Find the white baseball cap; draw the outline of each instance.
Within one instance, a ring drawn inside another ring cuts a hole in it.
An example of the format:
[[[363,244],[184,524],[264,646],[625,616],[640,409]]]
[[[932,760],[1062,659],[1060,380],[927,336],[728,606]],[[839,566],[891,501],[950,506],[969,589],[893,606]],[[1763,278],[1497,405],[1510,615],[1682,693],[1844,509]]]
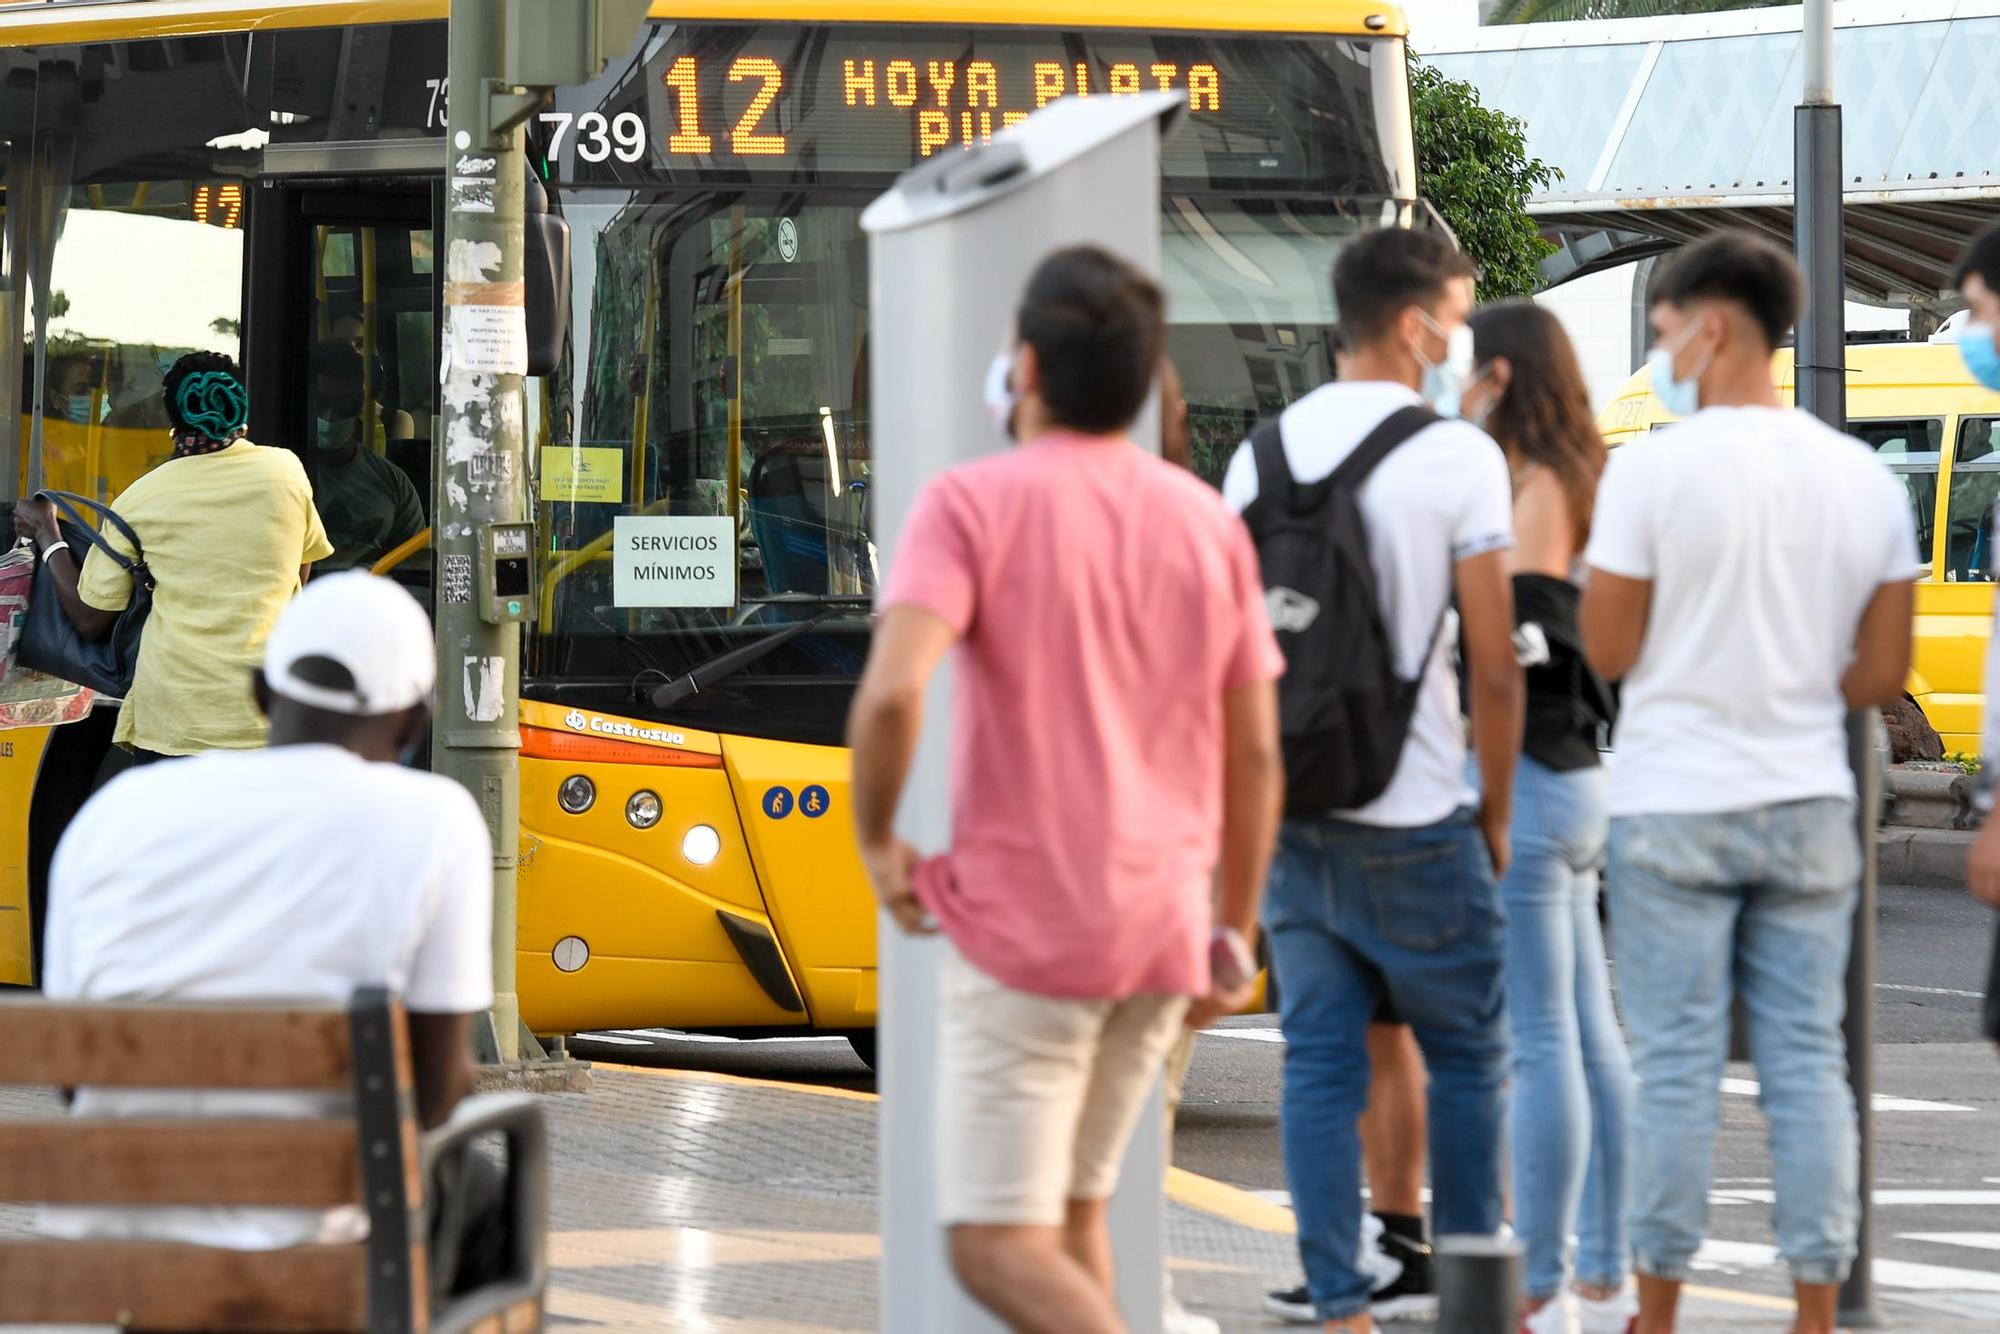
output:
[[[357,569],[313,580],[283,611],[265,646],[264,671],[270,690],[300,704],[341,714],[369,716],[397,713],[429,700],[435,681],[435,646],[429,618],[413,597],[393,581]],[[331,687],[299,678],[293,669],[302,659],[326,658],[344,667],[355,683],[353,690]]]

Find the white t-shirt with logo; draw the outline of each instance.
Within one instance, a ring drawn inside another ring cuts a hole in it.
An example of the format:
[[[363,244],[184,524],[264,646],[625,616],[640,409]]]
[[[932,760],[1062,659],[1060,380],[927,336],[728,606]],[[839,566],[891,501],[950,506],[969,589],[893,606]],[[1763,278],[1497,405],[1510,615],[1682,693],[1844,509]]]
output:
[[[218,752],[146,765],[118,777],[83,808],[60,843],[52,866],[45,950],[45,993],[59,1000],[346,1002],[359,985],[387,985],[416,1013],[463,1014],[491,1006],[491,844],[483,818],[468,792],[451,780],[389,764],[371,763],[330,744]],[[46,1208],[40,1228],[51,1235],[169,1239],[247,1250],[365,1237],[366,1214],[353,1207],[334,1210]],[[71,1111],[78,1116],[188,1115],[296,1118],[334,1114],[350,1105],[344,1095],[82,1089]]]
[[[1865,445],[1792,408],[1715,407],[1613,450],[1600,485],[1586,563],[1595,570],[1653,584],[1642,652],[1624,681],[1610,764],[1610,808],[1613,814],[1731,812],[1804,799],[1855,795],[1847,757],[1840,678],[1854,657],[1859,617],[1882,584],[1910,581],[1921,574],[1910,504],[1903,488]]]
[[[1456,625],[1439,626],[1450,606],[1456,562],[1513,545],[1511,483],[1503,453],[1491,439],[1471,424],[1455,419],[1431,424],[1389,453],[1363,484],[1358,495],[1398,673],[1408,680],[1424,675],[1411,729],[1394,777],[1382,795],[1362,809],[1329,815],[1375,826],[1405,828],[1437,823],[1478,798],[1467,780],[1467,749],[1456,675],[1450,665]],[[1390,413],[1423,400],[1406,386],[1385,382],[1340,382],[1321,387],[1289,407],[1278,420],[1285,457],[1295,482],[1307,485],[1327,477]],[[1247,443],[1235,453],[1223,481],[1223,497],[1239,514],[1257,498],[1258,482],[1253,451]]]

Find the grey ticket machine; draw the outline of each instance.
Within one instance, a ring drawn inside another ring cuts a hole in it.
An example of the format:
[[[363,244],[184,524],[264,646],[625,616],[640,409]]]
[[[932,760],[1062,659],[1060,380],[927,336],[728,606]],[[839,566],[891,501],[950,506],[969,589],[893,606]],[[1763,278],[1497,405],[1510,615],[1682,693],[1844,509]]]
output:
[[[1061,99],[976,148],[947,150],[906,174],[862,216],[870,247],[873,488],[880,557],[891,564],[911,502],[928,479],[951,466],[1009,446],[983,406],[982,385],[990,362],[1003,347],[1016,303],[1033,268],[1052,250],[1086,242],[1106,247],[1155,275],[1161,270],[1159,143],[1186,110],[1185,93]],[[882,1007],[880,1016],[882,1272],[882,1328],[892,1334],[999,1330],[957,1285],[949,1270],[935,1181],[940,941],[905,937],[885,913],[878,920]],[[1164,1226],[1161,1118],[1157,1098],[1134,1138],[1112,1211],[1122,1313],[1134,1332],[1161,1329]],[[948,666],[932,687],[925,730],[897,820],[900,834],[926,853],[941,850],[949,836],[948,738],[951,685]],[[1158,447],[1156,399],[1135,428],[1135,439]]]

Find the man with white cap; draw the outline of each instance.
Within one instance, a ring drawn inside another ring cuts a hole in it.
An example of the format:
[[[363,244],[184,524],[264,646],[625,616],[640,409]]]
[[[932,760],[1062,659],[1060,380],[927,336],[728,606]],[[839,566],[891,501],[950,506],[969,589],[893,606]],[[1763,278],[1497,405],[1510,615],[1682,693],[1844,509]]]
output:
[[[397,763],[423,737],[435,673],[432,630],[420,605],[389,580],[354,571],[314,581],[285,608],[266,644],[263,667],[243,683],[271,722],[267,750],[209,752],[127,771],[98,792],[71,824],[52,862],[44,989],[51,998],[93,1000],[344,1001],[361,985],[387,985],[407,1005],[419,1113],[426,1127],[441,1124],[471,1085],[470,1024],[491,1002],[491,840],[477,805],[460,785]],[[367,1233],[362,1210],[200,1209],[46,1209],[41,1229],[60,1236],[142,1236],[248,1250],[355,1240]],[[75,1115],[129,1115],[170,1107],[184,1113],[192,1096],[213,1114],[284,1117],[325,1114],[328,1102],[310,1094],[203,1094],[83,1089],[74,1103]],[[460,1288],[473,1268],[500,1260],[505,1240],[470,1207],[469,1235],[450,1239]],[[434,1249],[440,1279],[454,1271]]]

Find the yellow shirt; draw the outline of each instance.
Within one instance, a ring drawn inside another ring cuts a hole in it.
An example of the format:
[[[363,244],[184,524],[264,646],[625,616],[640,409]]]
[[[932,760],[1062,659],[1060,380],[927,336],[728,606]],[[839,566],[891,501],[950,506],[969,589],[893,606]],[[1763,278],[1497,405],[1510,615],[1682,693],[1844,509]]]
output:
[[[288,451],[239,441],[216,453],[171,459],[135,481],[112,506],[137,534],[156,584],[131,692],[123,705],[114,739],[120,744],[173,756],[212,749],[254,749],[265,744],[266,723],[252,700],[251,675],[277,617],[299,587],[300,568],[332,554],[300,459]],[[92,546],[77,586],[82,601],[102,611],[123,610],[131,598],[131,576]],[[113,547],[130,557],[130,545],[108,525],[105,535]]]

